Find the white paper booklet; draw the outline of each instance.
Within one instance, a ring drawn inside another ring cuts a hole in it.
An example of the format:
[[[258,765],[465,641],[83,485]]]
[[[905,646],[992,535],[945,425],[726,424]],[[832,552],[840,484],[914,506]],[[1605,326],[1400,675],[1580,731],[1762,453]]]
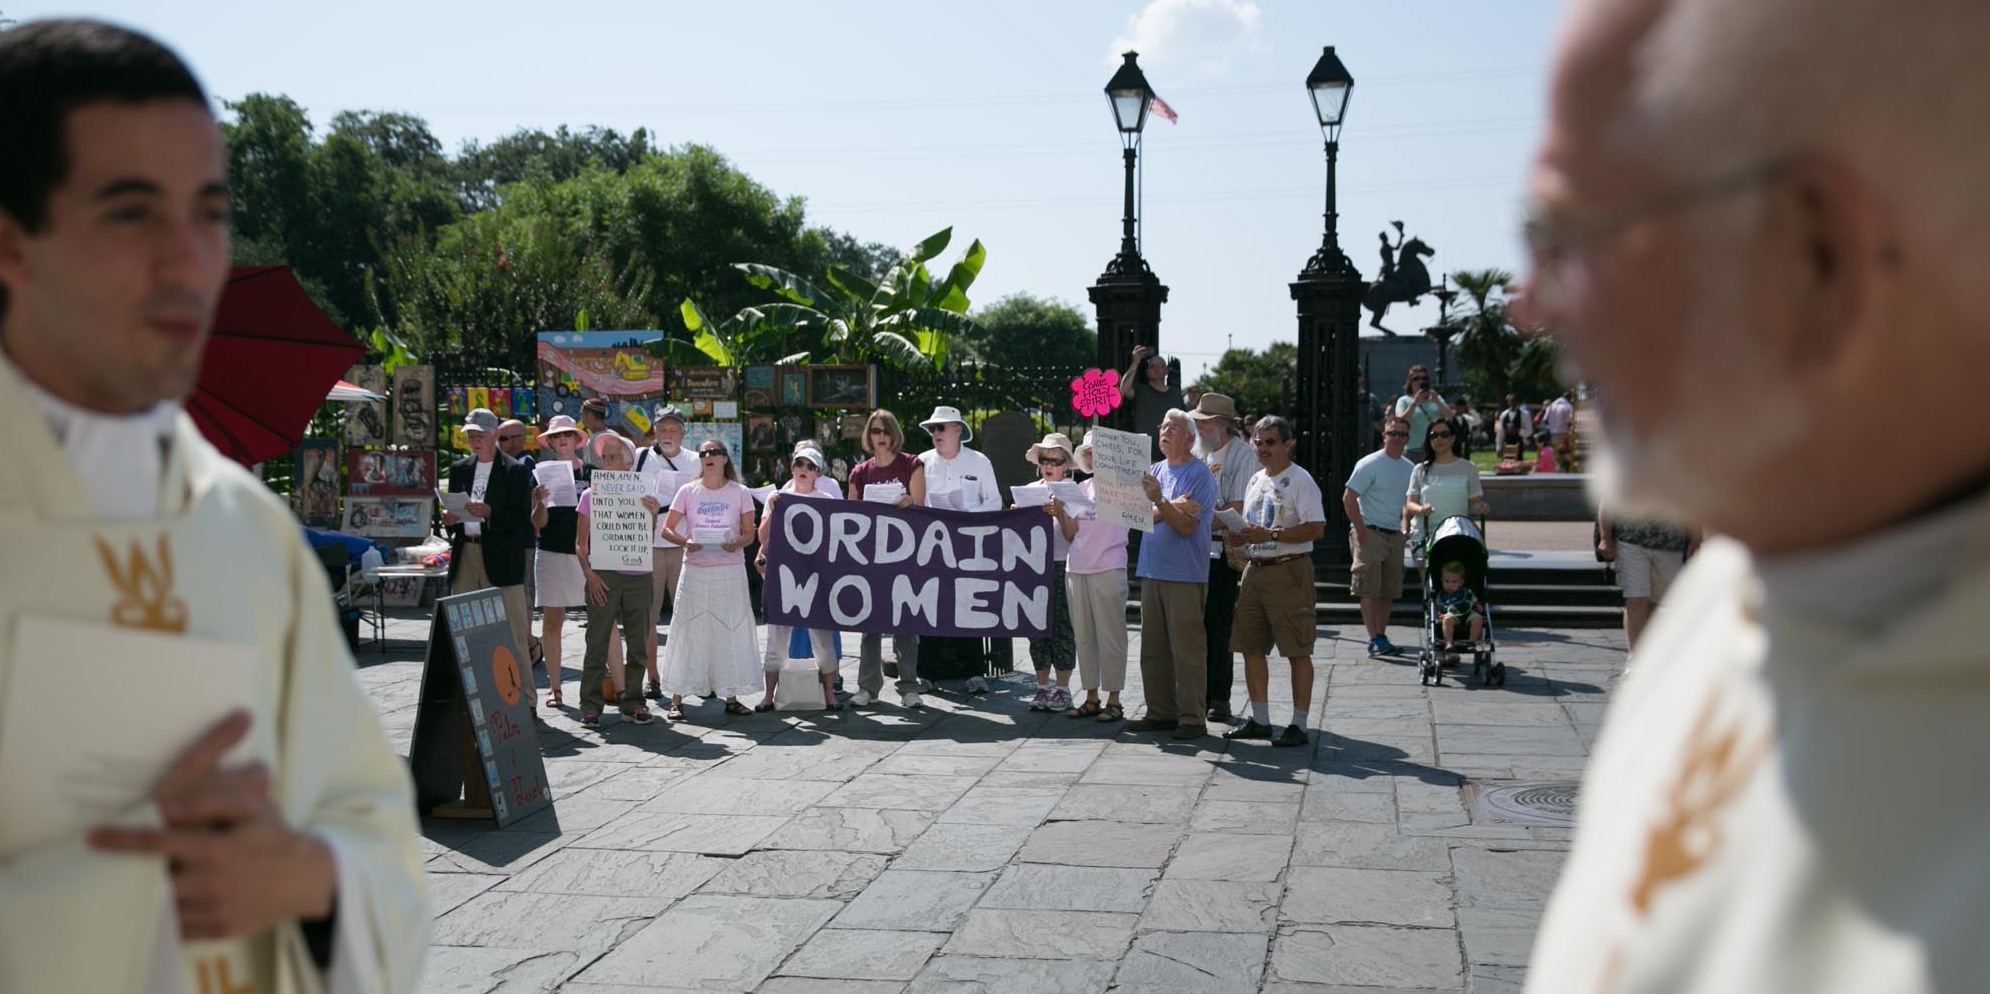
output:
[[[863,489],[862,500],[869,502],[876,502],[894,505],[907,494],[903,483],[895,482],[866,484]]]
[[[159,778],[186,747],[235,708],[257,713],[248,738],[223,758],[224,766],[272,756],[274,715],[260,713],[258,691],[273,674],[257,672],[263,661],[253,645],[111,627],[102,624],[39,616],[21,616],[17,622],[0,726],[0,796],[10,799],[0,807],[0,860],[103,823],[148,797]],[[50,704],[73,698],[78,673],[88,673],[93,686],[145,687],[143,699],[113,695],[93,707],[86,734],[79,734],[75,710]]]
[[[572,465],[563,459],[535,464],[533,472],[537,484],[546,488],[549,492],[544,504],[548,507],[577,507],[578,493]]]

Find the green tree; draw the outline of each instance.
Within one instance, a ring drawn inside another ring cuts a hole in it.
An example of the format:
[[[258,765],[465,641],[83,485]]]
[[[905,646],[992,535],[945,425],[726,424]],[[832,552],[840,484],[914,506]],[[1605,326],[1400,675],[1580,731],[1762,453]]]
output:
[[[1228,349],[1215,365],[1200,379],[1209,391],[1233,397],[1241,413],[1250,416],[1274,413],[1289,414],[1285,409],[1285,397],[1298,365],[1297,347],[1292,342],[1273,342],[1263,352],[1237,348]]]
[[[612,129],[590,127],[576,132],[562,124],[551,133],[533,129],[522,129],[488,144],[468,143],[455,162],[463,205],[470,211],[490,209],[499,203],[502,188],[538,175],[556,182],[574,179],[590,168],[601,168],[620,175],[654,154],[647,129],[639,128],[627,137]]]
[[[1012,367],[1049,367],[1082,369],[1096,364],[1097,336],[1084,312],[1067,302],[1018,293],[997,300],[973,314],[976,326],[961,336],[962,349],[987,364]]]

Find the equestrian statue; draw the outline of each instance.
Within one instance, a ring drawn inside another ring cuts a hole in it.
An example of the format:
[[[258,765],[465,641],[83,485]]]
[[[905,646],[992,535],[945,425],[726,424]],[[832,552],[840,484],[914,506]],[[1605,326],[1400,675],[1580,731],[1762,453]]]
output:
[[[1382,267],[1377,280],[1370,284],[1364,294],[1363,306],[1373,314],[1370,326],[1392,336],[1396,334],[1381,323],[1383,317],[1394,303],[1413,305],[1433,288],[1429,272],[1422,260],[1434,256],[1436,251],[1419,238],[1404,238],[1404,222],[1392,221],[1397,237],[1393,245],[1386,230],[1380,233]]]

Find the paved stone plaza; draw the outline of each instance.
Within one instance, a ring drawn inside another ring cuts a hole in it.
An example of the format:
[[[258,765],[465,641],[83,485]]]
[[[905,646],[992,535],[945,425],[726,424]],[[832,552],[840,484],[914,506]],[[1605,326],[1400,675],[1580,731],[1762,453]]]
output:
[[[582,731],[572,710],[539,726],[556,807],[501,831],[462,823],[424,823],[435,923],[424,992],[627,994],[676,990],[861,994],[948,992],[1259,992],[1518,991],[1536,925],[1568,844],[1569,830],[1472,814],[1478,782],[1576,780],[1598,729],[1623,651],[1617,632],[1508,633],[1500,653],[1512,670],[1507,688],[1419,687],[1411,660],[1367,660],[1358,632],[1321,632],[1312,747],[1288,750],[1209,738],[1189,743],[1029,710],[1026,676],[992,682],[990,694],[968,697],[954,683],[912,713],[890,703],[872,710],[726,716],[717,705],[687,703],[687,721]],[[412,734],[426,618],[388,621],[389,651],[363,650],[359,675],[404,753]],[[1284,665],[1273,661],[1274,722],[1288,719]],[[579,639],[569,634],[567,700],[578,699]],[[1125,699],[1140,714],[1137,664]]]

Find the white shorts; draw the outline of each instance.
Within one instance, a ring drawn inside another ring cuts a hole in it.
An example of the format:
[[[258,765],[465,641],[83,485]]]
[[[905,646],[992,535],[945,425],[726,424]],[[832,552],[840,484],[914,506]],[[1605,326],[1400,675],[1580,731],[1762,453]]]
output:
[[[536,551],[534,563],[535,597],[537,607],[583,608],[586,603],[585,579],[576,555],[551,552],[541,549]]]
[[[1621,542],[1617,546],[1616,558],[1618,582],[1626,599],[1648,598],[1655,602],[1660,601],[1683,566],[1685,553],[1678,551],[1663,551]]]

